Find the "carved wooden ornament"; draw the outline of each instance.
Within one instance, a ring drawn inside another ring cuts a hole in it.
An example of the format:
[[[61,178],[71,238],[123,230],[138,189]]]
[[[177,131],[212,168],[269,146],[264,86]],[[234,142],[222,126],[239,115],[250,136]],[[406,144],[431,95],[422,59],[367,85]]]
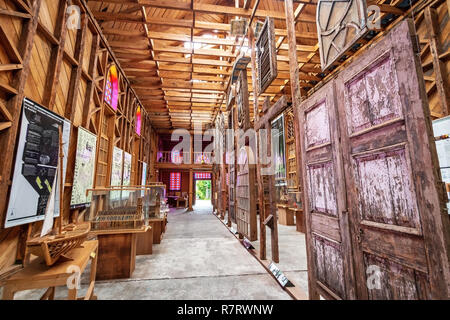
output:
[[[324,71],[331,66],[339,59],[360,39],[368,32],[367,23],[367,14],[366,1],[362,0],[319,0],[316,14],[316,18],[322,70]]]

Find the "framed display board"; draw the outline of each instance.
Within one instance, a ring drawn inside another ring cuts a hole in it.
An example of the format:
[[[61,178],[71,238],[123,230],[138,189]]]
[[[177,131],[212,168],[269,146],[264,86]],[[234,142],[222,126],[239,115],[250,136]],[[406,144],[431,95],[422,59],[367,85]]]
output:
[[[130,186],[131,184],[132,155],[126,152],[124,152],[123,168],[122,185],[125,186]]]
[[[142,174],[141,181],[141,185],[145,186],[146,185],[147,175],[147,167],[148,169],[147,163],[144,162],[142,167]]]
[[[111,186],[121,186],[122,184],[123,156],[123,152],[120,148],[114,147],[113,152],[113,157],[111,175]]]
[[[17,146],[17,150],[11,189],[5,224],[5,228],[33,222],[43,220],[52,188],[57,187],[56,192],[54,216],[59,216],[59,197],[58,184],[53,186],[57,172],[59,157],[59,127],[62,126],[63,151],[64,155],[63,164],[64,180],[66,171],[71,128],[71,123],[65,119],[30,100],[26,98],[23,101],[20,129]]]
[[[78,130],[77,149],[76,154],[72,193],[70,206],[74,208],[85,205],[91,202],[91,196],[86,194],[86,190],[93,188],[94,178],[95,164],[96,150],[97,136],[79,126]]]
[[[447,117],[436,120],[433,121],[433,128],[434,134],[436,141],[436,146],[438,155],[440,171],[441,171],[442,180],[447,186],[447,193],[450,200],[450,188],[449,189],[450,181],[450,116]],[[450,201],[447,201],[447,210],[450,215]]]

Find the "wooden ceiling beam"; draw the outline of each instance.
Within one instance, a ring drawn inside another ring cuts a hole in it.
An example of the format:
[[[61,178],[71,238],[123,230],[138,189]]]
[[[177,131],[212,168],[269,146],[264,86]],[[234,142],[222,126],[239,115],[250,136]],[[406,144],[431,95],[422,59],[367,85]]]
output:
[[[191,18],[191,20],[181,19],[171,19],[155,18],[151,17],[146,19],[144,22],[141,17],[136,15],[130,14],[117,13],[107,12],[93,12],[96,19],[100,21],[110,21],[130,23],[139,24],[156,25],[160,25],[176,27],[189,28],[193,28],[193,22]]]
[[[192,8],[190,2],[184,2],[173,0],[157,1],[159,0],[139,0],[138,4],[145,7],[149,7],[173,10],[192,11],[196,13],[202,13],[220,15],[228,15],[246,17],[252,17],[252,10],[248,8],[237,8],[233,6],[227,6],[203,3],[193,3]],[[255,12],[254,16],[260,18],[264,18],[268,16],[280,20],[285,20],[285,16],[284,11],[265,10],[259,9]],[[136,1],[126,0],[90,0],[90,2],[98,2],[127,5],[136,5]],[[299,21],[306,23],[315,23],[315,16],[311,14],[304,14]]]
[[[202,3],[194,3],[193,8],[195,12],[209,13],[231,15],[235,16],[248,17],[252,17],[252,9],[239,8],[228,6],[219,5]],[[285,13],[282,11],[267,10],[257,9],[254,16],[260,18],[270,17],[276,19],[285,20]],[[300,21],[307,23],[317,23],[314,15],[305,14]]]
[[[188,2],[183,2],[175,0],[167,0],[163,1],[157,0],[139,0],[139,5],[147,7],[151,7],[165,9],[182,10],[191,11],[191,4]],[[136,1],[130,0],[91,0],[88,2],[98,2],[115,4],[128,5],[136,5]]]

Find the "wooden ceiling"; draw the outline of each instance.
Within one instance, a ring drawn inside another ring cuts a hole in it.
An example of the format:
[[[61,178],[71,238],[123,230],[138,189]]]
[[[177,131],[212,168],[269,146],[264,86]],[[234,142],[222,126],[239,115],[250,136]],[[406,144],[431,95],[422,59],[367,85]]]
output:
[[[266,16],[274,17],[277,48],[278,76],[264,94],[259,97],[262,101],[267,95],[273,100],[290,91],[287,35],[285,21],[284,1],[279,0],[99,0],[89,0],[88,4],[132,85],[151,117],[153,126],[157,129],[169,129],[178,128],[193,129],[196,123],[202,123],[203,127],[211,123],[219,110],[225,108],[226,99],[225,94],[229,84],[230,75],[235,58],[242,52],[249,54],[247,39],[241,39],[230,35],[230,21],[238,17],[250,18],[254,12],[253,23],[258,20],[263,22]],[[300,79],[303,95],[326,75],[321,72],[315,18],[317,0],[294,0],[294,15],[296,23],[297,52],[300,71]],[[397,10],[397,16],[403,12],[386,4],[382,9],[382,18],[393,10]],[[249,69],[248,76],[249,91],[253,92],[251,73]],[[250,109],[253,114],[253,99],[250,99]],[[393,5],[400,3],[400,0],[392,0]],[[381,0],[376,3],[383,3],[391,0]]]

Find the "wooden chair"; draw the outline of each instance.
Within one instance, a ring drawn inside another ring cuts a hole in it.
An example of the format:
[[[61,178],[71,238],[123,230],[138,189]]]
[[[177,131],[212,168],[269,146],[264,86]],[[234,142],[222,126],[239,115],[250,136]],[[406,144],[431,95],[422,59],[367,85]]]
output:
[[[181,196],[177,198],[177,208],[180,207],[180,202],[184,204],[183,205],[182,207],[186,208],[188,205],[188,197],[186,192],[183,192]]]

